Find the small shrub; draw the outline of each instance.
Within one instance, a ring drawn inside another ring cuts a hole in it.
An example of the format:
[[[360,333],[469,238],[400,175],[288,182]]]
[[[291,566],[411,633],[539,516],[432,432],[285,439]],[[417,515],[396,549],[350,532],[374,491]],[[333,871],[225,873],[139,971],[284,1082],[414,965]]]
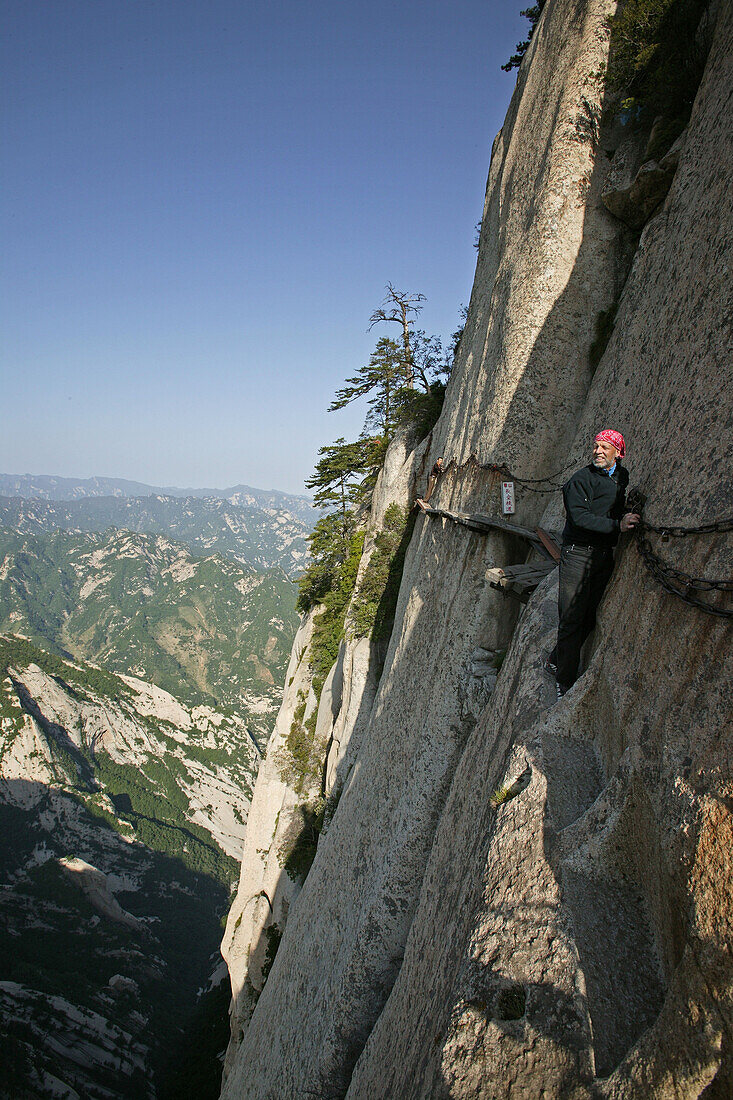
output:
[[[278,850],[278,861],[292,880],[303,884],[315,857],[319,837],[322,830],[327,803],[325,798],[320,797],[309,803],[305,803],[298,807],[297,813]]]
[[[321,763],[314,748],[316,713],[314,712],[308,720],[304,720],[307,702],[305,693],[300,691],[297,697],[298,701],[293,717],[288,735],[276,758],[281,779],[300,793],[309,781],[319,775]]]
[[[439,417],[443,407],[446,389],[446,385],[441,381],[435,381],[431,383],[428,391],[406,388],[398,392],[397,403],[396,421],[398,425],[407,427],[412,426],[416,432],[418,440],[425,438],[433,428]]]
[[[649,121],[660,114],[676,119],[686,120],[689,116],[705,64],[707,49],[697,32],[708,0],[627,0],[607,22],[611,32],[610,54],[606,72],[606,90],[622,97],[622,107],[631,117]]]
[[[370,636],[373,640],[377,640],[389,633],[394,615],[404,566],[404,559],[414,523],[406,510],[394,503],[386,510],[383,528],[375,538],[375,547],[364,573],[352,606],[352,616],[355,636],[360,637]]]

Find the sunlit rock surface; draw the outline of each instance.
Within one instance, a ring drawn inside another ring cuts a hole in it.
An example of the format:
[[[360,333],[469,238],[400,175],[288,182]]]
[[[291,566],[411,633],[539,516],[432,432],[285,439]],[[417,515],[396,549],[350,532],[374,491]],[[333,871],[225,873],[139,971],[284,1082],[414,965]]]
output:
[[[651,578],[631,539],[623,540],[582,678],[560,703],[542,665],[556,629],[556,574],[543,581],[521,616],[484,581],[487,567],[524,561],[526,545],[502,533],[486,537],[439,519],[420,517],[413,534],[385,666],[331,826],[322,840],[250,1023],[240,1039],[221,1093],[226,1099],[287,1097],[636,1098],[722,1099],[733,1093],[731,728],[733,669],[730,620],[708,615],[667,593]],[[730,2],[721,4],[711,53],[669,192],[637,244],[602,202],[609,148],[598,74],[609,46],[605,20],[615,5],[594,0],[549,0],[527,54],[504,127],[494,144],[476,277],[464,339],[425,468],[441,453],[451,465],[430,503],[462,511],[500,512],[497,478],[486,465],[507,463],[520,477],[537,478],[585,462],[594,431],[611,424],[627,436],[631,481],[645,492],[651,522],[693,524],[730,514],[731,252],[730,168],[733,163],[733,17]],[[696,576],[731,576],[730,534],[714,533],[655,545],[661,556]],[[516,523],[559,528],[559,498],[534,494],[518,483]],[[594,375],[588,356],[599,316],[619,302],[614,331]],[[509,644],[496,684],[481,692],[472,681]],[[494,806],[491,794],[506,787],[519,792]],[[712,604],[730,606],[729,596],[704,593]]]

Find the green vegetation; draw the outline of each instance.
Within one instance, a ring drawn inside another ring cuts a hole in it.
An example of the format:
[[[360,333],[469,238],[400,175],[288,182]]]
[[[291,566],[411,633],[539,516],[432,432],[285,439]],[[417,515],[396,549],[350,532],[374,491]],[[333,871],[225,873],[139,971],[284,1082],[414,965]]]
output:
[[[537,0],[537,3],[530,7],[521,11],[520,15],[527,18],[530,24],[527,39],[517,44],[516,49],[516,53],[509,58],[508,62],[501,66],[502,71],[511,72],[514,68],[518,68],[528,48],[543,9],[545,5],[546,0]]]
[[[314,746],[315,722],[316,717],[315,712],[308,721],[304,719],[307,702],[304,692],[300,692],[288,735],[277,755],[277,763],[282,780],[290,785],[297,793],[301,793],[306,785],[318,777],[321,770],[321,762]]]
[[[325,817],[334,812],[336,803],[324,799],[322,747],[315,742],[317,708],[325,681],[336,660],[345,634],[346,613],[354,595],[364,544],[366,511],[390,441],[402,429],[417,441],[430,431],[440,412],[453,356],[444,352],[440,338],[413,329],[423,296],[403,294],[388,283],[386,299],[372,315],[370,324],[397,323],[401,331],[401,342],[381,336],[367,364],[350,377],[334,398],[329,411],[336,411],[357,400],[367,399],[367,409],[362,436],[351,444],[342,437],[318,450],[319,459],[307,486],[316,491],[315,504],[328,509],[315,526],[309,539],[310,561],[299,583],[298,610],[305,613],[316,609],[310,646],[310,665],[315,706],[306,721],[306,697],[302,692],[298,698],[291,726],[277,759],[281,776],[304,800],[279,852],[280,863],[294,880],[304,881],[314,857]],[[411,526],[407,513],[396,504],[389,508],[353,608],[355,635],[383,639],[391,627]],[[453,334],[453,352],[460,341],[460,330]],[[316,798],[306,796],[317,790]]]
[[[64,1017],[47,998],[59,995],[83,1009],[101,1013],[115,1025],[152,1049],[147,1068],[157,1083],[165,1080],[170,1054],[184,1035],[197,1035],[196,991],[207,984],[221,935],[219,920],[228,903],[228,886],[187,868],[180,859],[154,851],[138,841],[124,843],[73,794],[58,792],[30,811],[0,804],[3,879],[6,883],[0,932],[0,952],[4,961],[3,978],[33,989],[33,1022],[50,1035],[63,1035]],[[113,920],[94,909],[78,883],[78,876],[62,869],[57,858],[72,852],[104,872],[137,884],[115,895],[123,909],[142,920],[136,927]],[[29,1044],[36,1067],[58,1072],[64,1064],[56,1053],[41,1046],[28,1025],[19,1019],[2,1058],[4,1074],[10,1059],[23,1071],[15,1056]],[[130,1100],[146,1094],[145,1081],[99,1067],[93,1069],[95,1084]],[[139,998],[114,990],[106,985],[113,974],[121,974],[138,984]],[[214,1056],[224,1048],[227,996],[221,994],[222,1012]],[[41,848],[47,850],[47,861],[35,867],[31,856]],[[41,822],[40,811],[53,815],[54,827],[50,832]],[[182,1092],[178,1096],[216,1096],[216,1092]],[[16,1080],[13,1095],[26,1095]]]
[[[314,503],[322,509],[336,507],[336,513],[330,513],[328,517],[332,523],[331,536],[340,535],[342,553],[347,552],[348,540],[353,506],[359,499],[363,478],[370,468],[370,440],[361,439],[354,443],[347,443],[341,436],[334,444],[321,447],[318,453],[320,457],[313,475],[305,483],[308,488],[316,489]],[[324,528],[322,524],[316,540],[323,538]],[[311,549],[314,540],[311,536]]]
[[[340,644],[344,636],[345,615],[354,590],[364,542],[364,530],[357,530],[350,535],[348,555],[340,564],[334,575],[331,587],[324,595],[321,601],[325,609],[315,617],[311,645],[311,666],[314,673],[313,688],[318,698],[329,671],[337,657]]]
[[[192,872],[206,875],[225,886],[238,874],[237,863],[217,846],[204,828],[188,820],[189,803],[176,778],[188,778],[183,762],[169,753],[164,760],[149,756],[141,767],[115,763],[105,752],[98,752],[94,759],[96,772],[115,806],[118,817],[132,826],[137,839],[151,850],[174,857]]]
[[[706,0],[627,0],[608,21],[612,38],[606,76],[606,90],[622,98],[622,107],[634,120],[651,122],[658,115],[666,116],[668,123],[666,139],[671,144],[689,117],[705,64],[707,49],[702,36],[697,33],[707,5]]]
[[[119,677],[101,668],[92,667],[88,664],[75,664],[41,648],[25,638],[12,635],[0,635],[0,672],[3,676],[8,674],[8,667],[25,668],[34,663],[50,676],[59,680],[62,686],[77,698],[90,698],[88,693],[103,694],[116,699],[134,696],[134,691]]]
[[[394,616],[404,564],[405,555],[414,523],[406,510],[394,503],[385,512],[383,529],[376,536],[374,549],[363,575],[354,599],[352,612],[355,634],[362,637],[369,636],[375,641],[388,636]]]
[[[316,517],[306,500],[298,498],[274,500],[261,506],[238,506],[227,500],[165,497],[157,495],[136,498],[122,497],[93,497],[62,501],[0,497],[0,526],[37,534],[60,529],[91,533],[109,533],[111,529],[171,537],[186,545],[193,555],[203,556],[220,553],[259,571],[280,568],[288,575],[292,575],[306,547],[306,539]]]
[[[190,705],[224,703],[240,708],[243,692],[276,699],[297,624],[294,587],[280,571],[261,573],[216,555],[194,560],[185,548],[170,540],[123,532],[89,536],[63,532],[26,536],[0,528],[0,554],[10,564],[0,585],[0,630],[20,632],[59,657],[99,662],[112,672],[99,673],[103,678],[117,671],[150,680]],[[130,691],[119,680],[118,691]],[[109,681],[99,686],[111,692]]]

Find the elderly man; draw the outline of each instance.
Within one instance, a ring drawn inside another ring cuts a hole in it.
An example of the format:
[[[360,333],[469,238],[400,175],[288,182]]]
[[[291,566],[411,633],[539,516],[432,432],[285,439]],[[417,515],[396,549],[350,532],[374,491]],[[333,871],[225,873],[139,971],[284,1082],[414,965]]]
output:
[[[596,611],[613,569],[613,549],[621,532],[628,531],[638,524],[640,517],[635,513],[625,513],[625,497],[629,473],[620,463],[626,452],[623,436],[615,430],[603,429],[594,439],[592,462],[571,476],[563,488],[566,522],[563,534],[559,575],[559,619],[557,643],[548,660],[548,667],[555,673],[558,700],[577,679],[582,645],[595,626]]]

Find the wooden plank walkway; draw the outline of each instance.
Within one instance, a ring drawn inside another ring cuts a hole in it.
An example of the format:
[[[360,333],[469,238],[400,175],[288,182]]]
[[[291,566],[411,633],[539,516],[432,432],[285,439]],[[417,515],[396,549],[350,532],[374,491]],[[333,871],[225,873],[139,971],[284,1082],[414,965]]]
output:
[[[425,515],[445,519],[484,534],[497,530],[519,536],[528,542],[545,560],[532,563],[488,569],[487,574],[491,587],[501,591],[504,596],[510,596],[526,603],[536,587],[556,566],[560,559],[560,550],[552,535],[540,528],[529,529],[501,517],[482,514],[455,512],[431,507],[419,499],[416,504]]]
[[[458,524],[465,526],[483,533],[488,533],[492,530],[499,530],[518,535],[534,543],[539,541],[535,531],[510,522],[500,517],[481,514],[470,514],[433,508],[418,500],[417,505],[425,514],[447,519]]]
[[[543,561],[529,564],[494,568],[487,570],[487,575],[491,587],[499,591],[506,597],[513,597],[523,603],[527,603],[531,594],[537,586],[556,566],[555,561]]]

